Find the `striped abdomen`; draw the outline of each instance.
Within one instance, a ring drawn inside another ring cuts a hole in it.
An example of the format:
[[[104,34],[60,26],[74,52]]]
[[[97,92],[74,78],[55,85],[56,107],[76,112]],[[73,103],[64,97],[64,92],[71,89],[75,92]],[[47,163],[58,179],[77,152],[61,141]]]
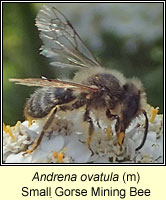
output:
[[[75,99],[75,97],[72,92],[72,91],[68,89],[58,88],[41,88],[37,90],[36,90],[27,101],[26,104],[24,111],[25,117],[38,118],[42,118],[46,116],[51,110],[51,109],[57,105],[68,103],[73,100]]]

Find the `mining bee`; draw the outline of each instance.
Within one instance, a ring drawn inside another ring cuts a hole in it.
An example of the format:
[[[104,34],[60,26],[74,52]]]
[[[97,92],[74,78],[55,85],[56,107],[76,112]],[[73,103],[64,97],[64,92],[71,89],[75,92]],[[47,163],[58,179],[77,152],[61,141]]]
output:
[[[35,119],[39,119],[44,118],[44,122],[42,130],[39,136],[33,144],[32,150],[27,150],[27,153],[33,152],[40,144],[44,135],[53,121],[56,113],[70,111],[77,109],[84,108],[83,121],[87,122],[88,128],[87,144],[90,150],[90,144],[94,129],[94,119],[90,116],[93,112],[96,121],[99,121],[100,117],[104,117],[109,128],[111,120],[116,120],[115,129],[117,136],[117,143],[122,144],[125,131],[135,117],[143,113],[145,117],[145,127],[144,136],[141,144],[135,149],[137,150],[141,149],[146,140],[148,129],[148,118],[145,110],[146,106],[146,95],[140,81],[137,78],[127,79],[119,72],[115,70],[108,70],[103,68],[85,45],[67,18],[58,10],[53,6],[47,4],[40,10],[36,18],[36,25],[40,33],[40,37],[43,41],[43,45],[40,50],[43,55],[52,59],[51,65],[58,67],[64,67],[68,68],[75,67],[80,69],[75,75],[72,82],[68,81],[64,81],[57,79],[49,79],[45,77],[37,78],[15,79],[9,79],[18,84],[30,86],[38,86],[42,88],[36,90],[27,101],[24,110],[25,117],[30,123]],[[100,127],[99,122],[98,125]]]

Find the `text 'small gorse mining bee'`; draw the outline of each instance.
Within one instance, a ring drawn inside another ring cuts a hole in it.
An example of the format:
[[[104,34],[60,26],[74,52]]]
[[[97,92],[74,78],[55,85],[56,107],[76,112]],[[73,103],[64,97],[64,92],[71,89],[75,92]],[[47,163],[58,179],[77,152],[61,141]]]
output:
[[[27,150],[27,154],[33,152],[40,144],[45,133],[46,133],[54,118],[56,113],[71,111],[77,109],[84,108],[83,121],[88,123],[87,144],[89,148],[94,131],[94,120],[98,122],[98,127],[100,127],[99,118],[104,115],[109,129],[109,123],[113,120],[115,120],[115,129],[117,136],[117,144],[121,145],[123,141],[125,131],[136,116],[143,113],[145,117],[145,127],[144,136],[141,144],[135,149],[138,150],[144,145],[148,130],[148,118],[145,110],[146,104],[146,96],[141,82],[137,78],[130,79],[126,79],[120,72],[112,70],[107,70],[100,65],[91,53],[85,46],[81,39],[71,24],[62,13],[52,6],[46,4],[39,12],[36,19],[36,25],[40,33],[40,36],[43,42],[41,49],[44,56],[52,58],[52,65],[69,68],[73,67],[80,68],[80,69],[75,75],[72,82],[45,78],[9,79],[22,85],[43,87],[34,92],[27,101],[25,106],[24,113],[26,118],[30,124],[32,120],[37,119],[44,118],[44,122],[42,130],[39,136],[35,141],[31,150]],[[94,116],[92,119],[91,114],[92,112]]]

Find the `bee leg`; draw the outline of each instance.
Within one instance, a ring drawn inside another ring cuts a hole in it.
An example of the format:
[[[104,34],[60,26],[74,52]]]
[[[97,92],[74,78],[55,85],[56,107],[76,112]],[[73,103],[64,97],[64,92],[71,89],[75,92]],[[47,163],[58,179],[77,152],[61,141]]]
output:
[[[89,115],[89,111],[87,108],[86,111],[84,114],[84,121],[88,122],[89,123],[88,136],[86,142],[88,146],[89,150],[90,149],[93,155],[93,152],[90,146],[90,141],[91,143],[92,136],[94,132],[94,127],[93,122],[90,116]]]
[[[117,133],[120,128],[119,124],[120,126],[120,120],[118,115],[111,114],[110,110],[108,109],[107,108],[106,113],[107,118],[112,120],[116,119],[115,129],[116,133]],[[111,134],[111,128],[109,124],[106,131],[107,136],[106,137],[107,140],[110,140]]]
[[[30,150],[28,149],[25,154],[29,154],[33,152],[40,144],[46,131],[47,131],[50,125],[54,119],[55,113],[56,115],[57,110],[60,111],[66,111],[68,110],[73,111],[71,110],[76,109],[83,106],[79,101],[74,104],[72,104],[72,106],[67,105],[57,106],[54,107],[47,116],[44,123],[42,131],[39,136],[34,142],[32,146],[32,150]],[[78,106],[75,106],[76,105]]]
[[[147,137],[148,131],[149,123],[146,111],[144,110],[142,110],[143,113],[145,117],[145,128],[144,135],[141,145],[140,143],[140,147],[139,145],[135,150],[136,151],[140,150],[144,145]]]
[[[50,112],[47,116],[44,123],[42,131],[39,136],[34,142],[32,146],[32,149],[30,150],[28,149],[25,154],[29,154],[33,152],[40,144],[42,140],[45,133],[48,129],[53,120],[58,108],[56,105]]]
[[[125,129],[122,122],[121,121],[119,116],[117,115],[115,115],[111,114],[110,110],[107,110],[106,113],[107,117],[114,120],[115,119],[116,119],[115,130],[117,134],[117,143],[120,145],[123,143],[125,134]]]
[[[117,116],[116,121],[117,119],[115,126],[115,130],[117,134],[120,130],[121,124],[121,122],[119,116]]]
[[[101,127],[98,119],[97,121],[97,125],[100,129]]]
[[[123,144],[124,138],[125,137],[125,128],[124,128],[123,122],[120,122],[120,120],[119,121],[120,124],[118,125],[119,128],[121,126],[121,128],[120,129],[118,128],[118,132],[117,133],[118,133],[118,139],[117,139],[117,142],[119,145],[122,145]],[[119,131],[120,130],[120,131]]]
[[[125,134],[125,129],[123,125],[120,120],[120,117],[117,115],[111,114],[110,110],[108,109],[107,108],[106,113],[107,118],[112,119],[112,120],[116,119],[115,130],[117,134],[117,143],[120,145],[123,143]],[[111,130],[110,128],[107,128],[107,140],[110,138]]]

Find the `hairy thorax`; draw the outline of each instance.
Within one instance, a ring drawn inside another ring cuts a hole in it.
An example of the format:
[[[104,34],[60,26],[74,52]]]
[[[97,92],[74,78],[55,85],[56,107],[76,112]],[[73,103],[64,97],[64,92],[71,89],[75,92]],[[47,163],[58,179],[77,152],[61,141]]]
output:
[[[95,74],[92,74],[94,75],[88,77],[87,79],[82,81],[82,83],[86,85],[95,86],[98,88],[98,92],[97,93],[93,93],[86,96],[88,106],[92,109],[103,109],[101,108],[110,109],[114,109],[118,103],[120,103],[121,100],[124,93],[123,87],[122,87],[120,82],[119,81],[114,75],[105,73],[99,73]]]

